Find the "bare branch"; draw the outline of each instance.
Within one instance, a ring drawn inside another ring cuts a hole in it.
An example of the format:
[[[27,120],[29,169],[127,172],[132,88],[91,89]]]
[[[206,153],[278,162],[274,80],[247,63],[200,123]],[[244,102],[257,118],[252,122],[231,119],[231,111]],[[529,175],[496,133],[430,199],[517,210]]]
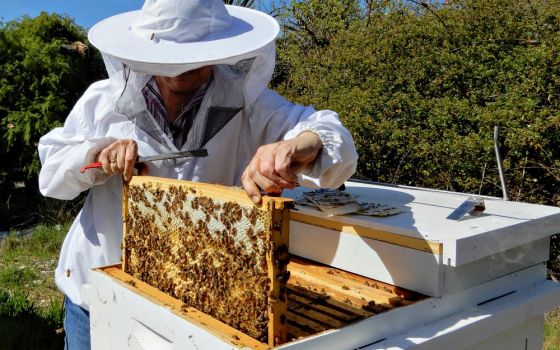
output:
[[[437,13],[430,4],[427,3],[423,1],[409,0],[409,1],[414,3],[424,8],[429,11],[432,15],[434,15],[439,22],[443,25],[446,30],[448,30],[450,29],[443,19]]]

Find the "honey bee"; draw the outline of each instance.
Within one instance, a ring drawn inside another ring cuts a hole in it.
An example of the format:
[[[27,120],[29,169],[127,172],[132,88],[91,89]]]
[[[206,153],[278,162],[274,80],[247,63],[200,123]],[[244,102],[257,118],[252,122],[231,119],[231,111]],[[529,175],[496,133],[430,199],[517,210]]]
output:
[[[125,282],[133,287],[136,287],[136,282],[133,280],[129,280],[127,281]]]
[[[271,283],[268,275],[267,253],[281,265],[285,264],[282,247],[273,255],[274,244],[269,237],[270,230],[280,228],[271,224],[270,211],[261,210],[253,206],[245,206],[233,201],[223,201],[200,194],[193,188],[181,185],[159,186],[151,183],[129,188],[129,206],[125,235],[127,268],[131,274],[176,298],[184,301],[186,306],[193,306],[257,339],[267,339],[268,302],[270,298],[276,301],[274,293],[269,295]],[[277,296],[281,302],[286,300],[285,290]],[[241,294],[245,302],[239,303],[238,299]],[[163,209],[167,211],[164,215],[159,211]],[[170,271],[175,271],[171,278]]]

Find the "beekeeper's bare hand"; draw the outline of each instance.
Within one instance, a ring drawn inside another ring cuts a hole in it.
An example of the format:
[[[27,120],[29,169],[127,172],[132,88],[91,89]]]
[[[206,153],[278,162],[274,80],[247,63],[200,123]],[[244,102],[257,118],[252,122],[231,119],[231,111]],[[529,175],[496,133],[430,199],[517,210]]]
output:
[[[255,204],[261,203],[261,190],[270,194],[281,194],[284,188],[290,189],[296,187],[297,174],[316,159],[322,147],[321,141],[315,133],[311,132],[304,132],[297,137],[293,139],[285,141],[281,141],[259,147],[255,155],[248,166],[245,170],[241,178],[243,186],[247,194]]]
[[[134,165],[138,154],[138,150],[136,142],[130,139],[122,139],[114,142],[102,150],[98,155],[98,161],[102,163],[103,170],[107,175],[118,174],[123,174],[124,180],[127,181],[131,179],[134,169]]]

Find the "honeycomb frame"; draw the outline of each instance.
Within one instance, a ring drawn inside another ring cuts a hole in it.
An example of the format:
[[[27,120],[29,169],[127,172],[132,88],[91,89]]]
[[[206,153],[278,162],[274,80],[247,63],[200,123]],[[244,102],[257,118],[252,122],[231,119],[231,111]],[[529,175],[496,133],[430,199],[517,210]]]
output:
[[[287,341],[287,324],[286,320],[287,300],[286,284],[288,277],[289,208],[293,205],[290,199],[264,196],[261,205],[254,205],[242,189],[194,182],[145,176],[136,176],[123,186],[123,227],[122,266],[124,272],[201,311],[269,346],[279,345]]]

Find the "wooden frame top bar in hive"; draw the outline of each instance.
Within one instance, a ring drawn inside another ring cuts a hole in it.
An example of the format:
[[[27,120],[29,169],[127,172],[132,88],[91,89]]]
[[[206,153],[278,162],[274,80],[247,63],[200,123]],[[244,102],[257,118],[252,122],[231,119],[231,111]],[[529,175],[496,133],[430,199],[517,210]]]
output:
[[[289,260],[288,248],[289,210],[292,202],[288,199],[264,196],[261,206],[255,206],[242,189],[185,181],[143,176],[137,176],[124,186],[123,193],[123,268],[125,272],[149,284],[195,308],[270,346],[278,345],[286,341],[287,334],[286,313],[286,283],[289,276],[286,267]]]

